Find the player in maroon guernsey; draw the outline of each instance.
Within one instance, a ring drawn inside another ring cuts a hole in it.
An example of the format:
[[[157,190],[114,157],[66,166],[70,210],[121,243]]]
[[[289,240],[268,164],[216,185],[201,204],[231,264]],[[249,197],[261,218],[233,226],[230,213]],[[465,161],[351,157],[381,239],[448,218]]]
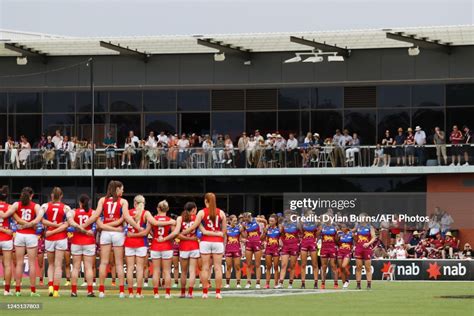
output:
[[[242,237],[246,239],[245,246],[245,254],[247,266],[247,283],[245,287],[247,289],[251,287],[251,279],[254,266],[256,271],[256,288],[259,289],[260,287],[261,273],[260,265],[261,267],[262,247],[262,230],[260,224],[267,225],[267,221],[261,218],[252,216],[251,212],[247,212],[243,214],[242,231]],[[255,263],[251,262],[253,257],[255,258]],[[229,229],[226,234],[229,235]]]
[[[301,251],[300,258],[301,256],[301,288],[305,288],[306,270],[308,255],[311,259],[311,264],[313,269],[314,283],[314,288],[317,289],[318,287],[318,278],[319,270],[317,256],[317,238],[319,226],[315,221],[309,221],[299,222],[299,226],[301,237],[301,243],[300,247]],[[307,210],[304,215],[306,219],[315,218],[315,213],[311,210]]]
[[[32,201],[33,195],[33,191],[29,186],[22,189],[20,196],[20,201],[13,204],[9,207],[7,212],[0,213],[0,217],[7,218],[13,215],[13,218],[19,226],[14,239],[16,266],[15,272],[16,290],[16,296],[21,296],[21,284],[24,268],[24,257],[26,252],[28,259],[31,296],[41,296],[36,291],[36,268],[38,241],[35,226],[41,221],[43,214],[40,206]]]
[[[279,283],[275,288],[282,288],[289,267],[289,283],[288,288],[292,288],[293,283],[295,274],[295,269],[297,261],[299,254],[299,246],[300,241],[299,239],[300,233],[297,222],[293,221],[291,216],[296,213],[289,211],[291,212],[286,212],[285,217],[280,227],[282,246],[280,253],[281,259],[281,267],[280,274]]]
[[[197,238],[195,229],[187,234],[180,233],[178,236],[179,240],[179,251],[181,270],[181,293],[180,298],[193,298],[193,290],[196,278],[196,269],[200,255],[198,238]],[[197,211],[197,205],[193,202],[187,202],[181,215],[177,219],[177,226],[181,228],[181,232],[192,226],[195,220]],[[186,296],[186,286],[187,278],[189,281],[188,293]],[[189,271],[189,279],[187,277]]]
[[[243,231],[243,227],[238,223],[238,218],[234,215],[229,215],[229,225],[227,226],[227,230],[225,238],[226,275],[226,283],[225,288],[229,288],[232,268],[234,268],[236,279],[237,284],[237,288],[240,288],[241,274],[241,259],[242,253],[240,237]]]
[[[280,240],[281,232],[280,228],[278,224],[278,217],[276,214],[272,214],[269,218],[268,223],[264,230],[264,235],[266,239],[265,251],[266,273],[266,283],[265,288],[270,289],[271,270],[273,265],[274,275],[274,286],[277,287],[279,278],[280,246]]]
[[[4,295],[6,296],[13,295],[10,291],[12,272],[12,262],[13,240],[13,231],[10,226],[10,221],[11,217],[5,218],[0,217],[0,250],[3,255],[4,283],[5,284]],[[8,212],[9,205],[6,201],[8,196],[8,187],[3,185],[0,189],[0,214]]]
[[[97,207],[93,214],[82,226],[82,228],[86,227],[97,221],[97,227],[101,230],[100,239],[100,255],[99,278],[99,298],[105,297],[105,279],[107,275],[107,267],[109,263],[111,250],[113,250],[115,265],[119,282],[119,297],[124,299],[124,271],[123,267],[124,249],[124,243],[125,237],[123,225],[124,221],[133,226],[138,232],[145,229],[141,227],[132,219],[129,213],[127,200],[122,198],[124,190],[123,184],[119,181],[113,180],[109,182],[106,195],[99,200]]]
[[[208,295],[210,268],[211,260],[214,265],[216,292],[216,299],[222,299],[221,293],[222,281],[222,259],[224,251],[224,236],[226,232],[226,218],[225,213],[216,206],[216,198],[214,193],[206,193],[204,200],[206,207],[199,211],[192,226],[182,232],[182,234],[187,234],[198,227],[201,231],[203,235],[200,244],[200,251],[202,259],[202,264],[201,279],[203,283],[203,298],[207,299]]]
[[[46,229],[45,236],[45,248],[47,252],[48,266],[48,278],[49,296],[59,297],[59,287],[62,276],[62,269],[64,257],[64,253],[67,249],[68,245],[67,236],[67,231],[68,223],[66,219],[66,214],[70,211],[70,207],[61,202],[63,195],[62,190],[58,187],[54,187],[51,193],[51,202],[43,204],[41,208],[43,211],[43,217],[42,222]]]
[[[127,268],[127,279],[129,298],[143,298],[142,294],[144,271],[144,265],[147,260],[148,250],[148,241],[147,237],[151,230],[151,225],[146,221],[146,217],[149,212],[145,210],[145,198],[141,195],[137,195],[134,199],[134,208],[129,211],[130,215],[133,217],[135,222],[145,229],[142,231],[137,231],[133,226],[128,225],[124,244],[125,246],[125,253]],[[133,288],[133,279],[135,266],[136,268],[137,293],[134,297]]]
[[[372,246],[376,240],[375,230],[373,226],[365,220],[369,217],[366,213],[361,213],[359,216],[360,221],[354,228],[356,234],[356,238],[354,256],[356,259],[356,275],[357,289],[361,289],[362,267],[365,266],[365,269],[367,281],[367,289],[371,289],[372,273],[371,261],[372,253]]]
[[[95,228],[95,223],[83,229],[82,226],[92,215],[93,211],[89,206],[89,197],[84,194],[80,196],[79,203],[79,207],[67,213],[68,222],[75,230],[71,239],[71,252],[73,259],[73,268],[71,274],[71,297],[77,297],[77,282],[81,268],[81,262],[84,266],[85,278],[87,285],[87,297],[95,297],[93,290],[94,266],[96,251]]]
[[[320,253],[321,261],[321,288],[325,289],[326,274],[328,263],[331,267],[334,280],[334,288],[338,288],[338,274],[336,262],[337,258],[337,229],[336,225],[328,221],[323,221],[320,232],[321,242],[321,249]]]

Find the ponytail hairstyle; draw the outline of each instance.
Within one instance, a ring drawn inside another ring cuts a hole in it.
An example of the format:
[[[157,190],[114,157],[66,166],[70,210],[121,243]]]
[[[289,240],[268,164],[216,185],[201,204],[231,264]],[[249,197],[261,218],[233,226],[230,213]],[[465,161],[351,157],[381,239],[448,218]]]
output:
[[[20,201],[23,206],[28,206],[31,201],[31,197],[33,194],[33,189],[30,187],[24,187],[21,192],[20,197]]]
[[[275,220],[275,224],[277,227],[279,223],[278,216],[276,214],[272,214],[271,216],[270,214],[269,221],[273,218]]]
[[[196,204],[193,202],[188,202],[184,205],[184,209],[181,215],[182,217],[183,222],[190,222],[191,220],[191,211],[195,208],[197,208]]]
[[[169,208],[168,202],[165,200],[163,200],[159,202],[157,207],[159,210],[160,211],[164,213],[168,212]]]
[[[90,199],[88,195],[84,194],[82,194],[79,199],[79,206],[85,210],[87,211],[89,206],[89,201]]]
[[[214,193],[209,192],[205,194],[205,201],[208,207],[209,211],[209,218],[213,223],[215,220],[217,215],[216,212],[216,198]]]
[[[122,182],[114,180],[111,180],[108,185],[106,196],[106,198],[108,198],[112,197],[114,202],[118,200],[117,189],[123,187],[123,186]]]
[[[52,203],[53,202],[59,202],[63,196],[63,193],[61,189],[62,188],[56,187],[55,186],[51,192]]]
[[[237,216],[233,214],[229,216],[229,224],[231,225],[235,218],[236,221],[237,220]]]
[[[137,195],[136,197],[135,195],[134,201],[136,213],[135,214],[134,219],[138,224],[144,211],[145,205],[145,198],[141,195]]]
[[[5,202],[8,196],[8,193],[9,189],[7,185],[3,185],[0,189],[0,201],[4,202],[4,200]]]

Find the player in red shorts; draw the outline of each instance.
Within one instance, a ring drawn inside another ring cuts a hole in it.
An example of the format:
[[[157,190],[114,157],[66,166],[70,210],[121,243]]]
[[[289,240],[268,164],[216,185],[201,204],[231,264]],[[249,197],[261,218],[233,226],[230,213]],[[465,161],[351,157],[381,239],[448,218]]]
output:
[[[240,236],[244,228],[239,225],[237,217],[234,215],[229,215],[229,225],[227,226],[226,241],[225,253],[226,261],[226,283],[225,288],[229,288],[232,269],[233,266],[236,276],[237,288],[240,288],[241,274],[241,259],[242,253],[240,241]]]
[[[372,244],[376,241],[375,228],[363,219],[368,217],[366,213],[361,213],[359,216],[362,221],[359,222],[354,229],[356,233],[356,240],[354,256],[356,259],[356,275],[357,289],[361,289],[362,268],[365,264],[365,268],[367,280],[367,289],[371,289],[372,273],[371,266],[372,248]]]
[[[334,281],[334,289],[338,288],[338,274],[336,262],[337,252],[337,229],[335,225],[328,222],[323,222],[320,235],[321,237],[321,249],[320,253],[321,261],[321,278],[322,280],[321,289],[325,289],[326,273],[329,261],[333,275]]]
[[[178,236],[179,240],[179,251],[181,271],[181,293],[180,298],[193,298],[193,293],[196,277],[196,269],[200,256],[198,240],[195,229],[187,234],[180,233]],[[187,202],[181,215],[177,219],[177,226],[181,227],[181,232],[192,226],[195,220],[197,209],[195,202]],[[186,285],[188,273],[189,271],[189,282],[188,293],[186,296]]]
[[[36,291],[36,266],[37,258],[38,240],[35,227],[41,220],[43,216],[43,213],[39,205],[32,201],[33,195],[33,191],[29,186],[22,189],[20,196],[20,201],[10,205],[7,212],[0,213],[0,217],[7,218],[13,215],[14,219],[19,226],[17,232],[16,230],[14,241],[16,262],[15,277],[16,284],[15,295],[17,296],[21,296],[21,282],[23,274],[25,251],[28,256],[29,272],[31,296],[41,296]]]
[[[216,292],[216,299],[222,299],[221,291],[222,283],[222,259],[224,251],[224,236],[226,233],[226,218],[225,213],[216,206],[216,199],[215,194],[210,192],[205,195],[204,201],[206,206],[203,210],[199,211],[192,226],[183,231],[182,234],[186,234],[199,227],[203,235],[200,244],[200,251],[202,258],[202,264],[201,279],[203,283],[203,299],[207,299],[208,294],[210,270],[211,260],[214,265]]]
[[[96,254],[95,223],[83,229],[81,226],[92,216],[93,211],[89,206],[89,197],[84,194],[79,197],[79,207],[70,211],[67,215],[69,225],[75,230],[71,239],[71,253],[73,257],[73,268],[71,274],[71,278],[72,282],[71,287],[71,297],[77,297],[77,284],[79,275],[81,268],[81,262],[84,266],[85,280],[87,284],[87,297],[95,297],[93,290],[93,285],[94,271],[93,267],[95,262]]]
[[[105,280],[112,250],[113,250],[115,265],[119,282],[119,298],[124,298],[124,272],[123,268],[124,248],[124,243],[125,237],[123,224],[125,220],[128,224],[133,226],[137,231],[141,231],[145,229],[139,226],[132,218],[129,213],[127,200],[123,199],[124,187],[120,181],[111,180],[108,185],[106,196],[99,199],[96,209],[93,214],[81,227],[87,227],[97,221],[97,228],[101,229],[100,238],[100,255],[99,278],[99,298],[105,297]]]
[[[265,288],[270,289],[271,270],[273,265],[274,273],[274,286],[277,287],[279,278],[279,272],[280,250],[280,239],[281,233],[280,228],[278,224],[278,219],[277,215],[273,214],[269,217],[267,228],[265,226],[264,234],[266,241],[265,253],[266,271],[266,283]]]
[[[256,271],[256,288],[259,289],[260,287],[261,273],[260,264],[261,266],[262,246],[262,236],[261,229],[259,223],[263,222],[266,226],[266,220],[257,217],[253,218],[250,212],[246,212],[243,217],[242,228],[242,237],[246,239],[245,246],[245,254],[247,266],[247,283],[245,287],[247,289],[251,287],[251,279],[254,266]],[[253,263],[251,258],[255,257],[255,266]]]
[[[11,282],[12,274],[12,262],[13,240],[13,231],[10,226],[11,217],[5,218],[0,217],[0,253],[2,253],[3,260],[4,280],[5,287],[4,292],[4,296],[9,296],[13,294],[10,291]],[[8,187],[3,185],[0,189],[0,213],[6,213],[10,205],[6,202],[8,195]]]
[[[288,288],[292,288],[294,277],[295,268],[297,260],[299,253],[299,233],[300,233],[297,222],[291,220],[291,216],[296,214],[293,212],[287,212],[283,221],[282,225],[280,227],[282,246],[280,253],[281,259],[281,268],[279,282],[278,286],[275,288],[282,288],[287,271],[289,265],[290,272],[289,273],[289,283]]]
[[[49,296],[59,297],[59,287],[62,276],[62,267],[64,259],[64,254],[67,249],[67,232],[68,224],[66,216],[70,210],[69,206],[62,203],[63,193],[59,187],[54,187],[51,193],[51,202],[43,204],[41,207],[44,213],[42,222],[46,229],[45,236],[45,248],[47,252],[48,266],[48,278]]]
[[[147,260],[148,250],[148,241],[147,237],[151,229],[151,225],[146,220],[147,215],[149,212],[145,210],[145,198],[141,195],[137,195],[134,199],[134,208],[129,211],[134,220],[139,226],[145,229],[141,231],[137,231],[133,226],[128,225],[124,244],[125,248],[125,255],[127,267],[127,281],[129,298],[143,298],[142,292],[144,272],[144,265]],[[134,296],[133,289],[133,285],[134,267],[136,270],[136,279],[137,289],[136,296]]]
[[[340,224],[340,230],[338,233],[338,251],[337,253],[338,265],[340,269],[341,277],[343,284],[343,289],[347,289],[349,285],[349,277],[350,273],[349,266],[352,253],[353,243],[353,234],[351,230],[347,228],[346,224]]]
[[[164,200],[159,202],[157,208],[158,213],[155,217],[147,216],[147,220],[153,225],[152,229],[153,239],[150,249],[153,266],[153,282],[154,298],[159,298],[158,288],[160,284],[160,273],[162,272],[165,284],[165,299],[171,299],[171,260],[173,256],[172,241],[179,233],[180,227],[175,226],[176,222],[166,215],[169,209],[168,202]],[[164,226],[163,223],[167,223]]]
[[[313,269],[314,281],[314,289],[318,289],[318,278],[319,270],[317,258],[317,242],[318,226],[316,222],[299,222],[299,227],[301,234],[301,288],[305,288],[306,271],[307,261],[309,255],[311,259],[311,264]],[[305,213],[305,218],[310,218],[312,215],[314,218],[314,213],[310,210]]]

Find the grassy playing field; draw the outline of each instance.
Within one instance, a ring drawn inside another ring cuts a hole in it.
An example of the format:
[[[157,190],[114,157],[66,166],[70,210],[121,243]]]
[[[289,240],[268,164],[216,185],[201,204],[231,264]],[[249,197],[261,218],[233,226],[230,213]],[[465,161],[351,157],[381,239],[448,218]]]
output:
[[[116,290],[106,291],[107,297],[103,299],[85,297],[84,289],[80,287],[79,298],[73,298],[69,296],[69,290],[63,287],[60,298],[48,297],[45,289],[39,290],[42,296],[38,298],[29,298],[29,289],[24,290],[22,297],[0,297],[1,315],[138,315],[255,315],[312,315],[326,313],[330,315],[405,315],[409,314],[426,315],[474,315],[474,299],[442,298],[440,296],[474,295],[474,282],[395,282],[375,281],[371,291],[363,290],[355,292],[355,284],[351,283],[350,290],[332,290],[324,291],[305,290],[291,291],[310,293],[306,295],[291,294],[284,296],[271,296],[276,290],[241,290],[238,296],[231,296],[235,289],[230,292],[223,291],[224,300],[216,300],[212,292],[208,300],[201,300],[200,291],[196,290],[194,299],[179,299],[177,291],[173,291],[173,299],[165,300],[162,294],[160,299],[156,300],[152,298],[151,288],[145,291],[145,299],[119,299]],[[38,302],[43,303],[43,309],[39,311],[6,311],[3,303],[31,303]],[[295,283],[294,288],[299,289],[299,283]],[[284,290],[279,292],[284,293],[289,291]],[[160,295],[164,292],[160,288]],[[257,298],[255,293],[259,294]]]

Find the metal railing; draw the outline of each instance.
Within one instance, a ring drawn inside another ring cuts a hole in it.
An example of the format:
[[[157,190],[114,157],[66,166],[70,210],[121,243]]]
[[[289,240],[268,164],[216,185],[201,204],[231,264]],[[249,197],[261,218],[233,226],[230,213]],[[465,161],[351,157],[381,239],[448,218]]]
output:
[[[175,148],[137,148],[132,150],[116,149],[112,151],[103,149],[96,149],[92,156],[92,149],[80,149],[76,151],[50,151],[39,149],[0,149],[0,168],[7,169],[90,169],[93,162],[95,169],[115,168],[132,169],[179,169],[259,168],[320,168],[343,167],[371,167],[384,166],[386,162],[391,166],[407,166],[411,165],[424,166],[433,166],[453,163],[452,158],[454,154],[456,166],[465,164],[464,152],[468,153],[468,162],[473,165],[472,154],[474,150],[474,144],[455,145],[448,144],[442,145],[407,146],[383,146],[384,155],[376,162],[376,146],[342,147],[333,146],[299,147],[292,150],[278,150],[273,148],[257,147],[251,150],[240,151],[236,148],[232,149],[220,148],[205,149],[197,147],[183,149]],[[438,159],[437,152],[440,154]]]

